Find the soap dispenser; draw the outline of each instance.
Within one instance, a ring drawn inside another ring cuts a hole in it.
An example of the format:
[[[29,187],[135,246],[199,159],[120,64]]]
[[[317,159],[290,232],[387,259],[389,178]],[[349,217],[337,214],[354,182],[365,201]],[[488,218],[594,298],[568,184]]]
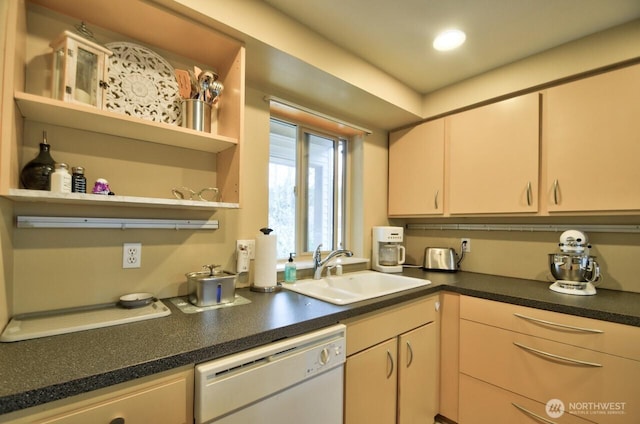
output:
[[[290,255],[288,261],[285,265],[284,278],[284,282],[287,283],[295,283],[297,270],[295,262],[293,260],[294,253],[290,253]]]

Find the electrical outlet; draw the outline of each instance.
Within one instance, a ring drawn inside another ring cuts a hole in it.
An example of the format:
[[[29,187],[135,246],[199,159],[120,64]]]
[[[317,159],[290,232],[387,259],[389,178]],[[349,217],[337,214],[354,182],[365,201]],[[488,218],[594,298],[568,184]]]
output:
[[[470,246],[471,241],[470,238],[462,238],[461,241],[462,248],[462,252],[466,253],[470,253],[471,251],[471,244]]]
[[[246,246],[247,251],[248,249],[249,259],[251,260],[255,259],[255,240],[237,240],[236,245],[236,253],[239,249],[240,251],[240,246]]]
[[[123,260],[122,267],[126,269],[127,268],[141,268],[141,243],[124,243],[123,248]]]

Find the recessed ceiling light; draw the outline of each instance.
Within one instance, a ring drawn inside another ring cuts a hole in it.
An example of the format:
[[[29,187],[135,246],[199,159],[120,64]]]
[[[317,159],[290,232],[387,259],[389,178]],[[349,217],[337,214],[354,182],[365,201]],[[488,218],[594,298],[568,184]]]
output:
[[[464,43],[466,39],[466,34],[462,31],[455,29],[452,29],[441,32],[434,40],[433,43],[433,47],[437,50],[442,51],[446,51],[454,49],[458,47]]]

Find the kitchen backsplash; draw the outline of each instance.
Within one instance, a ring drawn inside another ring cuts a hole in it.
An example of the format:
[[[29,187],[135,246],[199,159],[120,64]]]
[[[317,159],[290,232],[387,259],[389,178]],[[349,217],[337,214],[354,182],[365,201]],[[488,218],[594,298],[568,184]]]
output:
[[[460,254],[460,238],[471,238],[471,252],[466,254],[461,264],[461,270],[486,274],[492,274],[543,281],[552,281],[548,264],[548,254],[558,252],[558,238],[561,232],[479,231],[445,230],[407,230],[405,234],[405,243],[408,263],[421,264],[425,247],[453,247]],[[602,278],[596,287],[625,291],[640,292],[640,281],[637,276],[637,263],[640,256],[640,234],[603,233],[593,232],[587,234],[592,245],[591,254],[596,257],[601,269]]]

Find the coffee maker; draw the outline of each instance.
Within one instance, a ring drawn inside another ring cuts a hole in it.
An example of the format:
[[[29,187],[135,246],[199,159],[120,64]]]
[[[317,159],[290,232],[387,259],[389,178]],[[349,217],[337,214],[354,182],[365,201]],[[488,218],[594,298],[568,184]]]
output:
[[[551,290],[561,293],[579,295],[595,295],[596,291],[593,283],[600,279],[600,270],[594,256],[590,256],[589,251],[591,247],[585,234],[580,231],[574,230],[569,230],[561,233],[559,246],[562,253],[553,253],[549,254],[549,264],[551,272],[556,281],[550,287]]]
[[[377,271],[389,273],[402,272],[402,265],[405,261],[405,249],[402,244],[403,240],[403,227],[379,226],[381,227],[373,227],[372,232],[372,268]]]

